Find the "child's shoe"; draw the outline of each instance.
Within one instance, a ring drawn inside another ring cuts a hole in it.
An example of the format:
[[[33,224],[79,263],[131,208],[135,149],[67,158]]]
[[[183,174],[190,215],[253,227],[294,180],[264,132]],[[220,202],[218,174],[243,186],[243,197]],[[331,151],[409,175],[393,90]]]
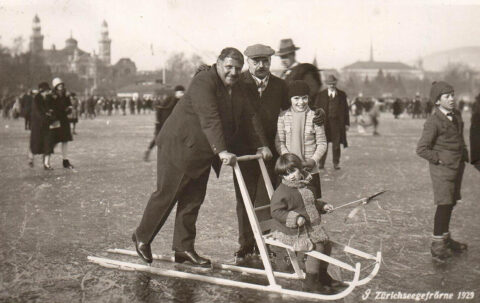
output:
[[[310,292],[312,292],[322,294],[331,294],[333,293],[331,288],[320,283],[318,279],[319,275],[318,273],[306,273],[306,275],[305,279],[303,283],[303,291]]]

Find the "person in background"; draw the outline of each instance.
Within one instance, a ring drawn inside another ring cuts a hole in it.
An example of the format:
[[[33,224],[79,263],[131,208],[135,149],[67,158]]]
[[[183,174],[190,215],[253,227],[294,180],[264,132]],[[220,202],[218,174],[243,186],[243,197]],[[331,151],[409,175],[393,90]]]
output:
[[[417,118],[421,118],[422,106],[421,98],[419,93],[417,92],[413,101],[412,106],[412,117],[413,119]]]
[[[167,119],[170,115],[178,101],[183,97],[185,89],[182,85],[177,85],[174,89],[174,95],[166,98],[160,101],[156,106],[156,120],[154,134],[154,138],[153,138],[144,154],[144,161],[148,161],[151,151],[155,145],[155,139]]]
[[[62,156],[63,162],[63,167],[69,169],[74,169],[68,158],[68,142],[73,141],[68,115],[72,113],[72,104],[64,83],[59,77],[53,79],[52,84],[53,87],[51,109],[56,120],[50,125],[51,140],[52,148],[53,150],[57,143],[61,143]]]
[[[327,141],[332,144],[333,165],[336,170],[340,169],[339,162],[340,164],[341,150],[340,144],[343,144],[344,148],[348,147],[346,131],[347,132],[350,126],[349,109],[347,101],[347,97],[345,93],[337,88],[337,78],[333,75],[329,75],[325,82],[328,86],[327,88],[319,93],[313,105],[313,108],[321,108],[325,113],[325,130]],[[328,145],[327,149],[319,163],[319,169],[323,169],[328,152]]]
[[[397,97],[394,101],[392,105],[392,112],[394,116],[395,120],[396,118],[397,120],[402,113],[403,108],[402,101],[401,99]]]
[[[452,256],[452,252],[462,252],[467,249],[467,245],[452,239],[449,230],[450,221],[453,209],[461,197],[461,186],[465,165],[468,160],[468,151],[463,138],[463,121],[460,112],[455,109],[454,88],[445,81],[433,82],[430,93],[430,99],[436,106],[432,115],[426,120],[422,134],[416,149],[417,154],[428,161],[433,188],[434,200],[436,208],[431,249],[431,253],[434,260],[441,262]]]
[[[471,126],[470,129],[470,140],[471,164],[475,166],[476,169],[480,171],[480,93],[476,98],[476,99],[472,106]]]
[[[131,115],[135,115],[135,109],[136,103],[134,99],[133,98],[129,98],[129,103],[128,101],[130,112]]]
[[[380,113],[381,112],[380,109],[381,103],[378,99],[374,99],[373,102],[373,104],[368,113],[370,115],[372,123],[373,129],[373,136],[378,136],[380,135],[377,130],[378,129]]]
[[[279,50],[275,54],[280,57],[280,59],[284,69],[280,77],[288,83],[295,80],[305,80],[309,86],[310,93],[309,97],[311,103],[314,101],[322,85],[322,83],[318,68],[312,64],[308,63],[300,63],[296,61],[296,52],[299,48],[294,44],[292,39],[289,38],[280,40]]]
[[[31,113],[32,109],[33,97],[32,90],[28,90],[27,93],[24,94],[21,99],[21,111],[25,121],[25,130],[29,130],[31,129],[30,125],[31,121]]]
[[[35,95],[32,103],[31,122],[30,143],[29,145],[30,149],[28,157],[28,165],[33,168],[34,164],[34,155],[40,154],[43,155],[43,164],[45,170],[51,170],[50,161],[50,156],[53,152],[53,149],[50,143],[50,132],[49,125],[53,120],[52,111],[49,109],[51,101],[50,88],[48,82],[43,82],[38,85],[38,94]]]
[[[70,94],[71,102],[72,106],[72,110],[70,114],[68,114],[68,118],[70,123],[71,123],[72,134],[76,135],[76,124],[78,123],[79,113],[79,100],[74,92],[73,92],[71,93]]]

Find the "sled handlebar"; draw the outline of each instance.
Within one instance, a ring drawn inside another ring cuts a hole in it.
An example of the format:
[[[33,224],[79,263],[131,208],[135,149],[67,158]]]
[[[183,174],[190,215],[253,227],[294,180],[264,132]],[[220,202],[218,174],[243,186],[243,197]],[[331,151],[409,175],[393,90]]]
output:
[[[257,154],[253,155],[246,155],[237,157],[237,161],[239,162],[252,160],[256,160],[262,158],[262,155],[260,154]]]

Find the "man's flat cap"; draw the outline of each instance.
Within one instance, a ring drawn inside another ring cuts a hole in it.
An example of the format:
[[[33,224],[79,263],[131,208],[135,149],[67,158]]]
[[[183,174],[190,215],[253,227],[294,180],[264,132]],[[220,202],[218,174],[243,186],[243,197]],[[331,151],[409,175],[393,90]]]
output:
[[[272,56],[275,52],[271,47],[264,45],[260,44],[256,44],[247,47],[244,53],[244,55],[250,58],[264,57],[268,57]]]

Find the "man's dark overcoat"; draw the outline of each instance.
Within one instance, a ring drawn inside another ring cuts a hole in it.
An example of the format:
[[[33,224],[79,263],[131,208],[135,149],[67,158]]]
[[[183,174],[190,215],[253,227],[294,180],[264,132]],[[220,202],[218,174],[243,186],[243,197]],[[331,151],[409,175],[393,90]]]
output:
[[[326,114],[325,125],[325,129],[326,137],[328,142],[332,142],[332,132],[329,121],[330,102],[336,102],[338,109],[338,116],[339,124],[338,124],[340,139],[340,143],[344,145],[344,148],[348,146],[346,132],[346,126],[350,124],[349,114],[349,110],[346,93],[338,89],[336,89],[335,97],[331,101],[328,93],[328,88],[320,92],[317,96],[313,105],[313,109],[322,108]]]
[[[217,73],[215,64],[211,69],[200,73],[194,78],[187,91],[170,115],[156,139],[157,146],[162,146],[162,155],[170,160],[180,169],[193,178],[197,177],[211,165],[219,173],[220,163],[217,154],[225,150],[232,151],[235,141],[240,135],[240,127],[246,127],[245,132],[256,148],[266,144],[264,132],[259,123],[239,84],[234,85],[230,96]]]
[[[149,244],[161,228],[173,207],[178,202],[173,239],[173,250],[178,251],[193,250],[196,232],[195,225],[199,209],[204,199],[211,165],[219,175],[221,163],[217,153],[224,151],[231,151],[232,144],[239,132],[241,121],[250,121],[244,125],[250,129],[247,133],[256,147],[266,146],[266,140],[260,125],[257,120],[238,83],[233,86],[230,95],[218,74],[215,64],[211,69],[198,73],[193,79],[185,94],[177,104],[157,136],[156,141],[158,147],[157,168],[157,190],[152,194],[144,212],[142,220],[136,231],[136,235],[138,240]]]

